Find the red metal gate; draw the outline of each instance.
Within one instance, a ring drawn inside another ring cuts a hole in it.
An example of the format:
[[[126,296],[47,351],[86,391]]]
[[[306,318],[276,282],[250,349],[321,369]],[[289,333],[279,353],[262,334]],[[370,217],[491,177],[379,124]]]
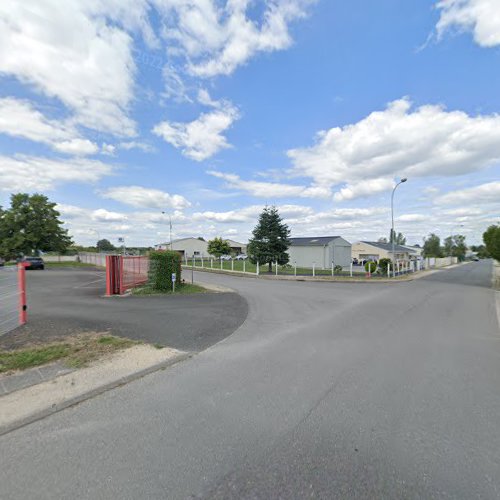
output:
[[[144,284],[148,281],[149,262],[149,258],[145,256],[130,256],[108,255],[106,258],[106,295],[121,295],[131,288]]]

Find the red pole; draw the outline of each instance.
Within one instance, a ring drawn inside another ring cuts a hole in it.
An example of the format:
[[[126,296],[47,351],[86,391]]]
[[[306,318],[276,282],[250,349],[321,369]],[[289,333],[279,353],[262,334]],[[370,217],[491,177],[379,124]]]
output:
[[[18,263],[18,278],[19,300],[19,323],[23,326],[27,321],[27,311],[26,288],[25,271],[25,267],[23,263]]]
[[[120,270],[119,275],[120,279],[119,280],[119,293],[121,296],[125,292],[124,287],[124,258],[123,256],[119,256],[119,266]]]
[[[106,258],[106,296],[109,296],[113,295],[112,278],[112,265],[111,256],[107,255]]]

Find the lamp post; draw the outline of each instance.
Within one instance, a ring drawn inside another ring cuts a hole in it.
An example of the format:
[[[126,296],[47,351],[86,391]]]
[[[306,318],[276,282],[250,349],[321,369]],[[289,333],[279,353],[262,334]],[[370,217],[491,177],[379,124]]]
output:
[[[399,185],[406,182],[408,178],[403,178],[397,183],[393,189],[391,197],[391,212],[392,224],[391,241],[392,245],[393,273],[393,277],[395,277],[395,241],[394,218],[394,194],[396,190]]]
[[[171,216],[170,214],[168,215],[169,219],[169,242],[170,250],[172,250],[172,225]],[[164,211],[161,212],[163,213],[161,214],[166,215],[166,212]]]

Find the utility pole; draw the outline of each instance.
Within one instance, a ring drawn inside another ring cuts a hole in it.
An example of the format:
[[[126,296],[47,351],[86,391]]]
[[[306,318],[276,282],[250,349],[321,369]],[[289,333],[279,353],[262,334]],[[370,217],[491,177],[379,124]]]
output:
[[[392,229],[391,238],[392,248],[393,270],[393,277],[395,277],[395,240],[394,217],[394,194],[396,190],[399,185],[406,182],[408,178],[402,178],[399,183],[397,183],[393,189],[391,197],[391,207]]]

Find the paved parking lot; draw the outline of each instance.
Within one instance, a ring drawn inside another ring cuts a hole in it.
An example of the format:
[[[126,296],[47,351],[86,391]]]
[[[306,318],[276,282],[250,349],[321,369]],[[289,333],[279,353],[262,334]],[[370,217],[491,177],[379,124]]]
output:
[[[248,310],[246,301],[237,293],[206,293],[189,295],[144,297],[138,296],[104,298],[105,274],[102,270],[74,268],[27,272],[29,321],[27,325],[0,337],[0,347],[10,348],[32,341],[91,331],[108,332],[115,335],[146,341],[188,351],[200,351],[233,333],[245,320]]]

